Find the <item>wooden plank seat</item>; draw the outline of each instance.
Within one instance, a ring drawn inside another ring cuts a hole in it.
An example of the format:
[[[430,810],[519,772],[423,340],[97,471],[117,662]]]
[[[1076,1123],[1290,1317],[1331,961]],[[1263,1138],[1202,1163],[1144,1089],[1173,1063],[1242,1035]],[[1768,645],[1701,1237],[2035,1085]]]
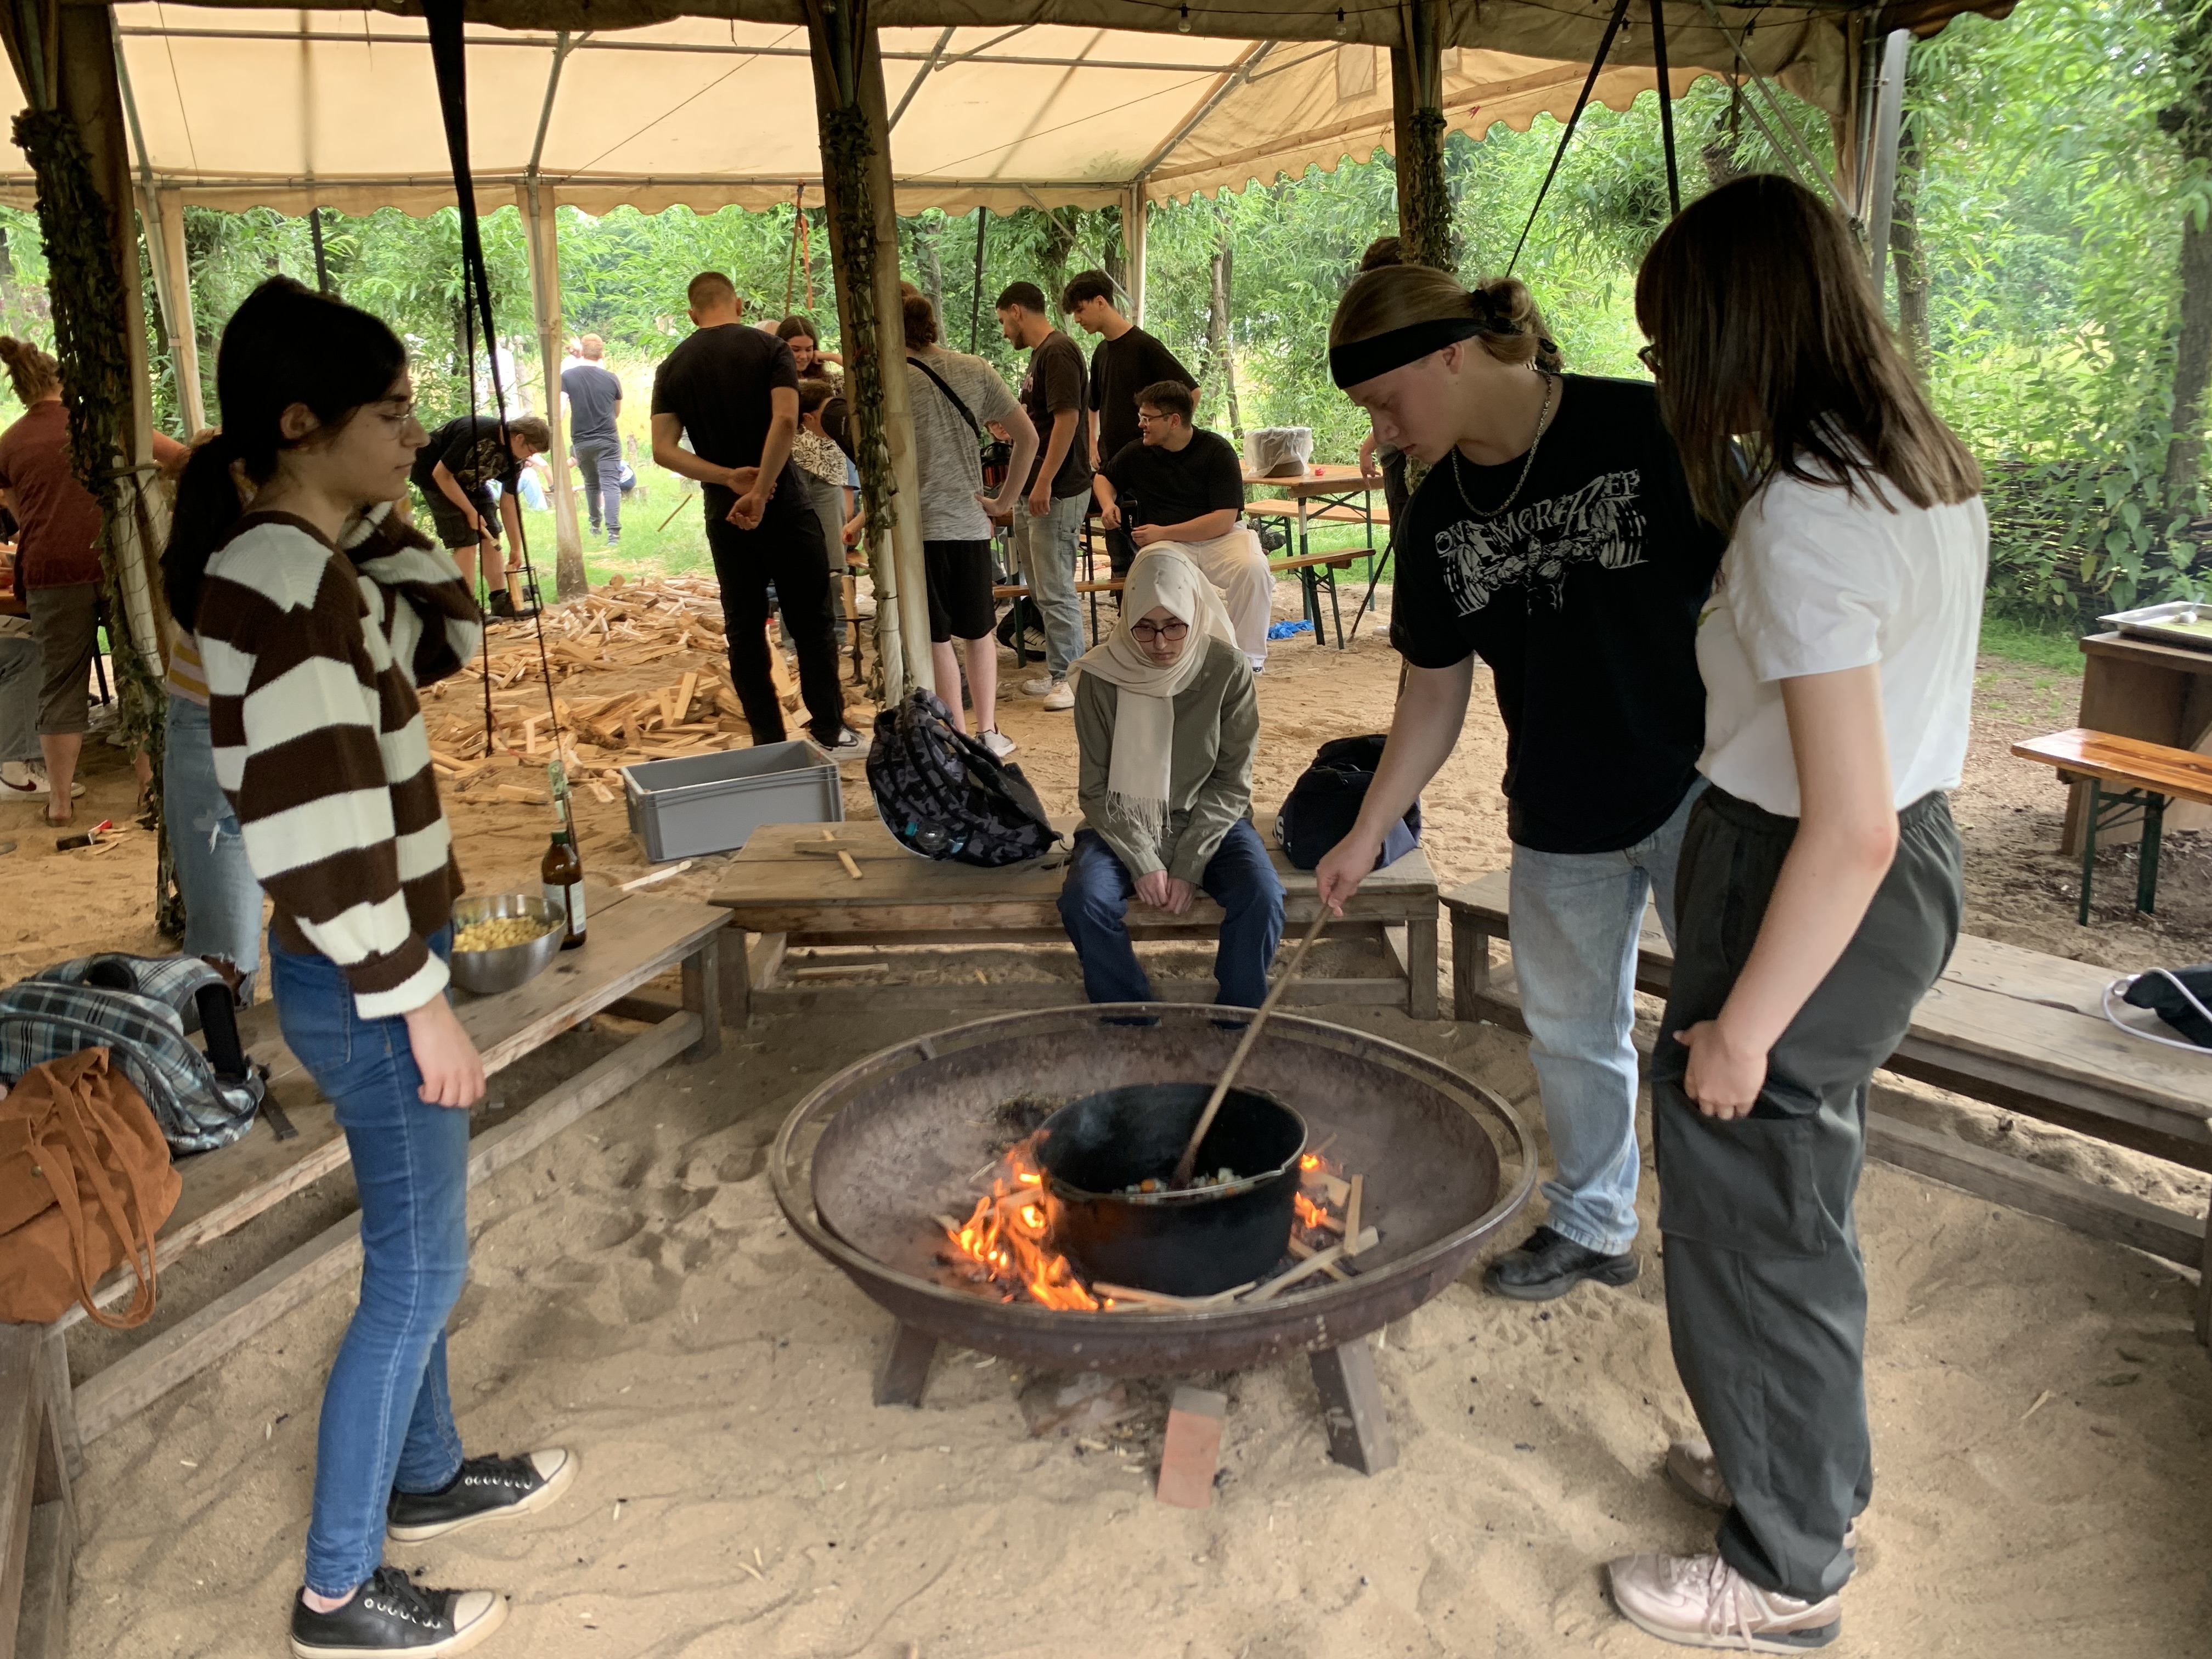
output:
[[[1056,905],[1065,878],[1064,854],[994,870],[926,860],[901,848],[880,823],[852,821],[827,827],[855,859],[862,878],[854,881],[836,860],[796,850],[821,838],[823,824],[769,825],[757,830],[730,865],[711,902],[726,908],[736,938],[758,936],[748,947],[725,945],[724,999],[735,1024],[750,1013],[911,1008],[1062,1006],[1084,1000],[1080,982],[902,985],[872,978],[863,985],[783,976],[786,949],[802,946],[1067,944]],[[1377,977],[1304,978],[1287,994],[1291,1003],[1402,1005],[1413,1018],[1437,1018],[1438,925],[1436,878],[1419,848],[1368,878],[1328,936],[1375,938],[1389,972]],[[1134,939],[1214,939],[1223,912],[1201,893],[1182,918],[1133,905],[1128,921]],[[1285,935],[1295,938],[1317,909],[1314,874],[1293,869],[1274,842],[1272,805],[1254,816],[1286,890]],[[1211,978],[1158,981],[1159,994],[1176,1001],[1212,1001]],[[803,972],[838,975],[837,967]]]
[[[1387,526],[1391,521],[1387,506],[1376,505],[1367,510],[1345,504],[1316,504],[1311,501],[1277,498],[1266,498],[1244,504],[1245,514],[1316,522]]]
[[[711,905],[589,888],[589,939],[521,987],[490,996],[456,995],[457,1012],[481,1052],[488,1074],[495,1073],[674,966],[683,969],[684,1002],[662,1022],[471,1141],[471,1185],[526,1153],[672,1058],[704,1059],[720,1049],[718,953],[725,915]],[[0,1334],[17,1341],[34,1337],[46,1358],[57,1419],[73,1465],[82,1446],[219,1358],[317,1290],[358,1267],[357,1218],[349,1218],[223,1297],[149,1339],[73,1389],[70,1387],[65,1333],[86,1317],[77,1306],[46,1327],[0,1324]],[[234,1145],[180,1161],[180,1200],[156,1237],[161,1267],[234,1230],[348,1162],[348,1147],[330,1106],[278,1036],[273,1005],[263,1003],[240,1016],[241,1036],[251,1056],[270,1068],[270,1094],[297,1133],[282,1139],[265,1120]],[[103,1307],[127,1299],[134,1281],[120,1270],[94,1291]],[[0,1490],[20,1471],[0,1467]]]
[[[2106,1141],[2212,1171],[2212,1052],[2201,1055],[2141,1042],[2117,1030],[2101,1012],[2111,970],[1972,936],[1961,936],[1942,977],[1921,1001],[1905,1040],[1885,1069]],[[2200,1218],[1974,1146],[1875,1109],[1869,1112],[1868,1150],[1872,1155],[2105,1238],[2205,1270],[2204,1286],[2212,1286],[2212,1232]],[[1451,920],[1455,1016],[1522,1028],[1510,967],[1492,962],[1491,941],[1510,939],[1509,878],[1501,871],[1443,896]],[[1670,982],[1674,953],[1650,908],[1638,940],[1638,988],[1664,997]],[[2212,1296],[2200,1286],[2197,1326],[2200,1340],[2212,1340]]]
[[[2082,865],[2078,921],[2086,927],[2090,917],[2097,839],[2100,831],[2139,822],[2141,836],[2136,908],[2146,915],[2154,912],[2165,810],[2175,800],[2212,805],[2212,756],[2081,726],[2015,743],[2010,751],[2016,757],[2054,767],[2063,780],[2086,783],[2086,799],[2078,815]]]

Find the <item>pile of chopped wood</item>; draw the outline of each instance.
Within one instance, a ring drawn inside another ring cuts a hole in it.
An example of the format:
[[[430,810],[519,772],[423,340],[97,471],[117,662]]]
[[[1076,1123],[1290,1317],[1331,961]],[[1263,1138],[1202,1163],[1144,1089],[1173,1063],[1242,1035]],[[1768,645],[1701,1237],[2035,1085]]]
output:
[[[728,673],[719,591],[711,577],[669,577],[631,583],[617,576],[603,590],[544,611],[543,665],[537,635],[528,625],[501,628],[489,636],[491,648],[464,672],[425,690],[424,702],[434,766],[457,792],[485,783],[496,799],[546,804],[545,787],[497,780],[518,765],[541,768],[558,751],[572,783],[605,803],[618,799],[605,780],[624,764],[741,745],[750,732]],[[796,708],[799,698],[778,649],[769,653],[786,708]],[[487,674],[493,732],[487,742],[485,706]]]

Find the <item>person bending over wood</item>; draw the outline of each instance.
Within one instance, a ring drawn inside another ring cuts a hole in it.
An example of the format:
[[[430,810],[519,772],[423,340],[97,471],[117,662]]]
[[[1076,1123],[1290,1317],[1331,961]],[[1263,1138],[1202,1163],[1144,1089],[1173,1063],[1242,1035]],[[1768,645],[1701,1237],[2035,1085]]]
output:
[[[1107,639],[1078,662],[1074,713],[1079,750],[1079,798],[1085,814],[1058,908],[1082,965],[1086,994],[1093,1003],[1155,1000],[1132,947],[1125,918],[1131,896],[1173,916],[1186,914],[1201,889],[1225,911],[1215,967],[1220,1004],[1255,1008],[1265,998],[1267,973],[1282,933],[1283,888],[1249,816],[1259,708],[1251,677],[1213,587],[1182,548],[1141,550],[1128,577],[1121,617]]]
[[[457,417],[432,432],[418,453],[410,477],[424,500],[443,547],[456,554],[466,576],[474,573],[461,555],[480,549],[483,584],[490,597],[486,615],[493,620],[519,620],[535,614],[535,606],[525,604],[518,486],[525,462],[550,448],[550,429],[544,420],[526,416],[507,419],[504,442],[497,416],[473,415]],[[502,559],[498,525],[504,523],[507,549]],[[495,523],[490,489],[501,486]]]
[[[1093,481],[1103,524],[1110,531],[1124,527],[1138,550],[1165,544],[1178,544],[1221,594],[1237,643],[1255,674],[1264,669],[1273,579],[1256,536],[1241,524],[1243,500],[1241,467],[1235,447],[1218,434],[1193,428],[1194,401],[1190,389],[1174,380],[1162,380],[1145,388],[1137,399],[1138,439],[1120,448]]]

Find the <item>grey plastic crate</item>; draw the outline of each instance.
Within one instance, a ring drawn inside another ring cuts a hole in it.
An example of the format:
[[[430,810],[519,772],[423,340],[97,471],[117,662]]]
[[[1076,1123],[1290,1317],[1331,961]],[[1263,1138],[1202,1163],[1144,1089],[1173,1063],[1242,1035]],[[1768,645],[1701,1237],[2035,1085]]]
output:
[[[795,740],[727,751],[637,763],[622,768],[629,826],[653,863],[740,848],[757,827],[772,823],[842,822],[844,816],[837,767],[809,741]]]

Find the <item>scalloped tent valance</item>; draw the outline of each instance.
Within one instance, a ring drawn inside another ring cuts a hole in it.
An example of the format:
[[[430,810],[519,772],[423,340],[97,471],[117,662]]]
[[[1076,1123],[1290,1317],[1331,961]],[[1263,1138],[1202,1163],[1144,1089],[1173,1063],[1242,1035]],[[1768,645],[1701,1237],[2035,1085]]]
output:
[[[1401,28],[1398,6],[1288,0],[1268,8],[1138,0],[1057,0],[1050,6],[957,0],[873,0],[870,19],[881,27],[898,210],[1107,205],[1139,181],[1152,199],[1177,198],[1370,155],[1393,140],[1389,46]],[[677,8],[639,0],[491,0],[469,6],[471,127],[480,199],[488,205],[532,178],[584,210],[768,207],[820,182],[812,81],[801,9],[790,2]],[[157,188],[209,207],[431,211],[453,201],[423,24],[409,9],[121,4],[113,8],[131,114],[132,158]],[[1447,125],[1475,132],[1571,108],[1611,7],[1601,0],[1486,0],[1441,6]],[[1668,43],[1673,88],[1738,67],[1737,52],[1811,101],[1839,109],[1850,82],[1847,24],[1932,30],[1960,10],[2009,11],[2008,0],[1924,0],[1880,8],[1812,3],[1717,6],[1718,29],[1702,0],[1669,0]],[[1595,95],[1619,108],[1653,84],[1648,7],[1636,4]],[[0,161],[0,202],[29,204],[30,169],[13,147]]]

